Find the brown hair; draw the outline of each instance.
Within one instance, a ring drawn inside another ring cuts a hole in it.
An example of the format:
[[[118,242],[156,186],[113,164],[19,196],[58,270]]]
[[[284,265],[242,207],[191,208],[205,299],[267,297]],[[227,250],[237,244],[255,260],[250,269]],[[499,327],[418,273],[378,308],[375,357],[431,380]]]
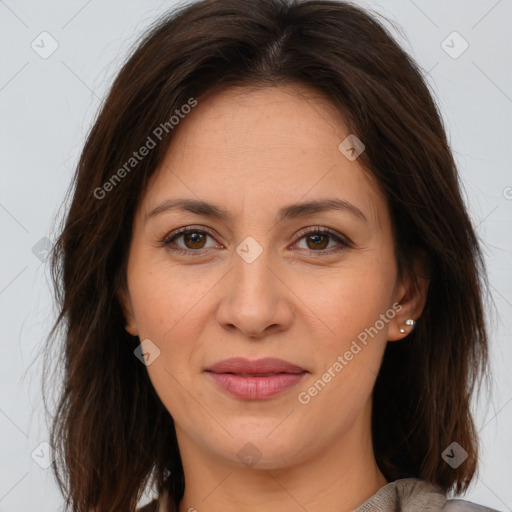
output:
[[[59,485],[74,512],[133,511],[147,484],[155,484],[159,493],[168,488],[173,503],[177,505],[184,492],[184,477],[172,418],[156,394],[145,368],[133,354],[140,340],[125,333],[123,313],[115,293],[125,284],[126,266],[134,214],[150,178],[162,160],[173,134],[168,120],[180,108],[203,95],[233,85],[265,87],[283,84],[305,84],[325,95],[366,148],[358,160],[373,175],[389,202],[396,244],[396,255],[400,276],[412,275],[411,259],[419,252],[428,258],[430,283],[424,312],[406,342],[388,343],[373,394],[372,432],[376,461],[388,481],[415,476],[461,494],[475,476],[478,454],[478,439],[469,405],[475,385],[487,371],[487,341],[482,292],[488,285],[481,251],[462,198],[457,171],[438,109],[419,69],[376,18],[348,2],[325,0],[205,0],[185,5],[159,19],[144,36],[118,74],[85,143],[73,182],[72,201],[53,253],[52,272],[60,312],[49,339],[62,328],[65,341],[56,364],[62,364],[64,380],[52,426],[50,442],[60,457],[53,468]],[[167,126],[155,147],[128,172],[126,164],[158,126]],[[440,455],[454,440],[468,452],[468,459],[455,470]]]

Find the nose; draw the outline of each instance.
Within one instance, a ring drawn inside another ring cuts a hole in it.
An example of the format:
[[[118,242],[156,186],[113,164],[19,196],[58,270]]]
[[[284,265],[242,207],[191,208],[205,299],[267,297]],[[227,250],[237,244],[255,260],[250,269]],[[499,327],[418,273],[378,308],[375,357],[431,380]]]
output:
[[[254,261],[248,262],[236,253],[233,258],[233,268],[222,282],[221,302],[217,310],[217,320],[223,329],[230,331],[238,331],[248,338],[255,339],[261,339],[289,328],[293,320],[292,293],[281,278],[276,264],[271,261],[271,256],[268,251],[263,251]]]

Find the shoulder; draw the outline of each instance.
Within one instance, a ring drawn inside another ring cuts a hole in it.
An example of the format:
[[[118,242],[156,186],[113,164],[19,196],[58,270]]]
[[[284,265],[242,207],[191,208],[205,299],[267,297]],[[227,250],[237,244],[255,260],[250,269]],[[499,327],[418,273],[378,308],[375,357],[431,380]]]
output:
[[[404,505],[402,508],[403,512],[413,512],[417,510],[428,510],[434,512],[500,512],[494,509],[462,499],[453,498],[449,500],[439,486],[419,479],[412,478],[395,481],[396,488],[400,497],[399,501]]]
[[[497,510],[481,505],[468,501],[460,499],[449,499],[441,510],[444,512],[498,512]]]
[[[403,499],[408,504],[411,512],[417,510],[427,510],[443,512],[500,512],[494,509],[462,499],[454,498],[448,499],[445,493],[438,486],[419,479],[404,479],[396,482],[397,486],[402,490],[404,499],[409,497],[410,501]],[[403,507],[407,511],[408,507]]]
[[[399,479],[389,483],[383,487],[369,499],[358,508],[355,512],[373,512],[377,510],[381,512],[393,510],[400,512],[417,512],[422,511],[427,512],[499,512],[499,511],[468,501],[461,499],[448,499],[440,487],[426,481],[416,478],[406,478],[404,479]]]

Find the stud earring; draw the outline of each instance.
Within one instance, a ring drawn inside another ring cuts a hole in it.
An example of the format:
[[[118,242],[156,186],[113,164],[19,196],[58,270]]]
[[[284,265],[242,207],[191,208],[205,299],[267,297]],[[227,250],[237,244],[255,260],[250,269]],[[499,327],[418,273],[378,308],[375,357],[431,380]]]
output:
[[[408,319],[405,321],[405,325],[409,326],[413,329],[416,323],[413,319]],[[399,329],[400,333],[405,334],[406,330],[403,328],[401,328]]]

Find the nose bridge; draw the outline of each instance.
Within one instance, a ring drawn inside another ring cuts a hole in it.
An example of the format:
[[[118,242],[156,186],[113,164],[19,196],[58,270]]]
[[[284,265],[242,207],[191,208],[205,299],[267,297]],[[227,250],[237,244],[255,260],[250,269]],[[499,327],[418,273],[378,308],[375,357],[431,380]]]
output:
[[[269,268],[271,264],[271,252],[266,242],[263,241],[260,235],[260,242],[252,236],[247,236],[236,248],[236,253],[234,256],[234,275],[235,289],[243,293],[252,295],[255,294],[268,293],[270,290],[269,285],[270,283],[269,278],[273,275]],[[255,300],[259,297],[251,297]]]
[[[280,297],[279,298],[280,288],[274,272],[271,271],[272,263],[272,252],[263,246],[265,242],[260,243],[255,237],[248,236],[235,249],[232,271],[223,291],[221,303],[218,312],[218,321],[225,326],[236,327],[247,336],[260,337],[268,327],[289,322],[287,313],[280,319],[286,309],[279,305]]]

